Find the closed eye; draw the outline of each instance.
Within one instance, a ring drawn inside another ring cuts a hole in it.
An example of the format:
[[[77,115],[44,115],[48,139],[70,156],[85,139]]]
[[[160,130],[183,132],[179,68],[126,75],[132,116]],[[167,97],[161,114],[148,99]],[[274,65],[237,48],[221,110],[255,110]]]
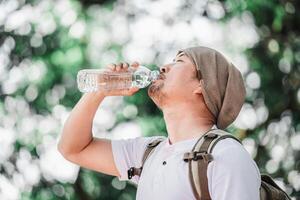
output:
[[[184,61],[179,59],[177,60],[174,59],[171,61],[176,62],[184,62]]]

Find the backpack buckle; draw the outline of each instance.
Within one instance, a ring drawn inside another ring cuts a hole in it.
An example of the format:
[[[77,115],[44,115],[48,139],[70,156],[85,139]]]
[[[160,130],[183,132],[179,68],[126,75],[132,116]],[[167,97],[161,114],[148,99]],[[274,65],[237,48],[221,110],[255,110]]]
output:
[[[134,175],[134,167],[132,167],[127,171],[128,177],[128,179],[131,179]]]
[[[184,154],[183,160],[186,162],[188,162],[190,160],[196,161],[200,159],[202,159],[207,163],[208,163],[213,160],[213,156],[209,153],[208,153],[205,151],[199,152],[196,151],[192,152],[188,152]]]
[[[130,168],[128,169],[130,170],[127,170],[128,179],[131,179],[133,176],[138,175],[138,177],[141,173],[142,169],[142,167],[138,168],[132,167]]]
[[[203,155],[207,152],[199,152],[195,151],[193,152],[193,156],[192,160],[196,161],[200,159],[203,159]]]
[[[194,154],[193,156],[193,160],[196,161],[200,159],[202,159],[207,163],[213,160],[213,158],[211,154],[206,152],[207,151],[201,152],[196,152],[198,151],[192,153]]]

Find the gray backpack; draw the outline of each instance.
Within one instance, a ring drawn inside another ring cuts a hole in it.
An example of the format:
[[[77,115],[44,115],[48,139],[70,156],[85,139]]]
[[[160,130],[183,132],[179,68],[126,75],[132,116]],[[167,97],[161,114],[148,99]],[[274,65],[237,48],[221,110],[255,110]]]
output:
[[[185,153],[183,157],[183,161],[188,163],[189,169],[189,177],[195,198],[198,200],[211,200],[208,189],[207,170],[208,164],[214,159],[211,153],[217,142],[223,139],[228,138],[232,138],[240,142],[239,140],[232,135],[220,129],[211,129],[198,139],[191,152]],[[289,196],[277,185],[269,175],[263,174],[261,176],[260,199],[263,200],[290,200]],[[142,162],[142,166],[139,168],[131,167],[128,171],[128,178],[130,179],[136,175],[140,176],[144,164],[147,159],[151,153],[159,143],[166,138],[159,138],[148,144],[143,156]]]

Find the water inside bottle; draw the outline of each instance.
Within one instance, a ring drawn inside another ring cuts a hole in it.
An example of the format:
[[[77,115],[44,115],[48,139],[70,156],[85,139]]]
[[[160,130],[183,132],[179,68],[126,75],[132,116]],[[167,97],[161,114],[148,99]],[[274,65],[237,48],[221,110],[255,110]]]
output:
[[[78,72],[77,79],[78,89],[82,92],[94,92],[100,90],[106,90],[125,89],[130,88],[132,85],[132,73],[128,72],[120,72],[122,73],[99,70],[93,70],[87,69],[89,70],[81,70]]]
[[[136,70],[130,70],[127,72],[119,72],[111,71],[100,69],[90,69],[80,70],[77,75],[77,81],[78,87],[81,92],[92,92],[100,90],[104,90],[106,91],[113,90],[117,90],[128,89],[132,87],[136,87],[141,88],[147,87],[153,80],[157,79],[159,75],[159,71],[156,70],[152,71],[145,67],[141,66]]]

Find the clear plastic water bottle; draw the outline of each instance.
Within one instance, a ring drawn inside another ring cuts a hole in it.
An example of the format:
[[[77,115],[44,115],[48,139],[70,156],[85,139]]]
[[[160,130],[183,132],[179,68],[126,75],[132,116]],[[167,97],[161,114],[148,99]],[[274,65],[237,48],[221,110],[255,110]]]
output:
[[[105,69],[88,69],[80,70],[77,75],[77,81],[78,89],[82,92],[86,93],[87,92],[93,92],[101,90],[109,91],[113,90],[128,89],[132,87],[142,88],[146,87],[153,81],[159,78],[159,71],[155,70],[152,71],[147,68],[143,66],[139,66],[136,70],[129,69],[127,72],[123,72],[109,71]]]

